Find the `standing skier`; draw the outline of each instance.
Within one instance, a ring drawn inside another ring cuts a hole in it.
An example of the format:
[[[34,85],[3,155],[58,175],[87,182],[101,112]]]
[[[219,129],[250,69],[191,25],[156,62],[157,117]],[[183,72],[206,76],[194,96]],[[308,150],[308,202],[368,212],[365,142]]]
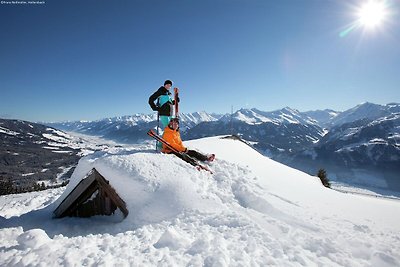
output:
[[[188,150],[183,144],[180,136],[179,129],[179,119],[175,118],[172,118],[169,123],[167,127],[165,127],[163,137],[163,139],[167,142],[175,149],[180,152],[183,152],[189,156],[197,159],[201,161],[213,161],[215,158],[215,154],[207,155],[205,155],[197,151],[193,150]],[[169,147],[164,144],[163,143],[163,147],[162,152],[167,153],[172,153],[180,157],[183,155],[175,153]]]
[[[167,125],[172,117],[173,107],[174,103],[175,105],[175,100],[172,99],[170,89],[172,86],[172,82],[171,80],[167,80],[164,82],[164,86],[162,86],[154,93],[149,97],[149,104],[154,111],[158,111],[158,115],[162,125],[163,130]],[[156,99],[157,100],[157,104],[155,104]],[[177,100],[179,103],[179,98]]]

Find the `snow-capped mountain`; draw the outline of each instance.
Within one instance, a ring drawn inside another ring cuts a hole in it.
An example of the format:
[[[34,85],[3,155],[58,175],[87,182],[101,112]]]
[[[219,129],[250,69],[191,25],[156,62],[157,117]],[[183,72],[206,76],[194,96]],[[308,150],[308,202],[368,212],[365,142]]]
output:
[[[196,170],[193,166],[172,155],[154,153],[153,148],[107,153],[96,153],[82,159],[72,175],[70,183],[67,188],[0,197],[0,266],[236,266],[400,266],[400,223],[400,201],[360,195],[346,194],[323,187],[319,179],[266,158],[241,141],[213,137],[184,143],[188,147],[217,154],[216,160],[209,164],[214,173]],[[86,175],[92,168],[96,169],[123,200],[129,213],[124,220],[118,211],[112,216],[95,216],[88,218],[53,218],[53,212],[77,184],[84,182]]]
[[[316,125],[311,124],[287,123],[272,121],[256,124],[248,123],[248,119],[246,122],[237,120],[232,122],[222,121],[218,121],[199,124],[182,134],[184,139],[195,139],[208,136],[232,134],[238,135],[243,139],[252,143],[252,145],[267,155],[271,155],[285,151],[301,150],[310,146],[316,142],[322,137],[324,133],[323,129]]]
[[[391,174],[396,171],[395,165],[399,165],[398,152],[398,130],[395,117],[400,111],[400,105],[395,103],[380,105],[369,103],[364,103],[345,111],[339,112],[327,109],[323,110],[303,112],[287,107],[279,110],[267,112],[256,109],[241,109],[232,114],[220,115],[212,115],[204,113],[181,114],[181,130],[184,140],[224,134],[236,134],[248,141],[261,152],[281,162],[310,173],[315,174],[319,168],[325,168],[332,178],[350,181],[358,181],[360,177],[380,177],[374,180],[362,178],[370,184],[390,187],[395,179]],[[119,117],[92,122],[76,122],[68,124],[52,125],[65,129],[101,136],[125,143],[135,143],[148,138],[146,132],[157,125],[155,115],[148,115],[138,114],[134,116]],[[383,176],[383,170],[391,169],[390,174],[386,170]],[[369,138],[365,137],[365,132],[369,132]]]
[[[222,117],[222,115],[213,113],[214,114],[210,114],[206,112],[202,111],[203,112],[184,113],[180,114],[179,119],[180,117],[180,127],[182,131],[186,131],[187,129],[191,128],[200,123],[205,122],[209,122],[216,121]]]
[[[99,136],[119,142],[124,143],[137,143],[142,141],[148,139],[147,134],[146,134],[148,130],[157,127],[157,116],[155,112],[154,114],[137,114],[130,116],[125,116],[103,119],[95,121],[82,121],[53,123],[48,123],[47,125],[67,131],[72,131],[86,134]],[[181,122],[180,127],[182,132],[202,122],[206,122],[215,121],[221,117],[221,115],[215,114],[209,114],[205,112],[196,112],[192,113],[181,113],[180,118]]]
[[[270,112],[265,112],[254,109],[242,109],[231,115],[226,115],[216,122],[202,123],[190,129],[183,134],[184,138],[190,139],[223,134],[237,134],[249,142],[261,152],[274,159],[312,174],[316,173],[319,168],[325,168],[332,178],[352,183],[389,188],[400,191],[400,180],[396,173],[400,173],[399,169],[400,163],[399,146],[399,131],[398,120],[400,105],[395,103],[384,105],[378,105],[370,103],[365,103],[343,112],[338,112],[331,110],[301,112],[288,108]]]
[[[328,128],[335,126],[353,122],[360,120],[366,119],[370,120],[374,120],[392,115],[393,114],[400,113],[400,104],[396,103],[390,103],[386,105],[381,105],[365,102],[365,103],[358,105],[355,107],[340,113],[333,117],[329,120],[323,123],[328,123]]]
[[[314,120],[303,113],[302,113],[297,110],[287,107],[280,110],[269,112],[262,111],[255,108],[251,109],[241,109],[232,114],[228,114],[222,117],[220,121],[226,122],[235,121],[239,121],[251,125],[258,125],[264,123],[272,123],[277,125],[284,124],[316,124]]]
[[[326,128],[327,128],[330,126],[330,122],[342,112],[335,111],[330,109],[324,109],[326,110],[321,110],[302,112],[302,113],[311,118],[320,126]]]
[[[262,111],[257,109],[241,109],[230,115],[226,115],[217,121],[199,124],[192,128],[187,130],[182,136],[187,139],[194,139],[208,136],[230,134],[235,134],[252,143],[253,146],[267,155],[272,156],[280,153],[284,151],[299,151],[307,148],[311,146],[321,138],[326,132],[318,125],[314,119],[296,110],[287,107],[280,110],[269,112]]]
[[[147,127],[152,124],[157,120],[157,116],[154,114],[136,114],[131,116],[122,116],[110,118],[107,118],[95,121],[78,121],[55,123],[47,123],[47,125],[63,130],[68,131],[72,131],[86,134],[90,135],[101,136],[109,139],[116,140],[130,144],[131,140],[137,141],[143,134],[141,130],[143,126]]]
[[[310,172],[322,167],[326,168],[336,175],[338,179],[349,183],[382,188],[390,188],[391,190],[400,191],[400,113],[395,113],[388,116],[381,117],[375,120],[363,119],[333,127],[315,146],[297,153],[282,155],[278,155],[280,161],[303,170]]]
[[[283,151],[297,151],[305,149],[311,146],[321,138],[325,133],[323,129],[317,125],[315,120],[294,109],[286,108],[279,110],[270,112],[266,112],[255,109],[241,109],[230,115],[226,115],[217,121],[199,124],[192,128],[187,130],[183,135],[185,139],[194,139],[208,136],[228,134],[235,134],[239,135],[244,139],[251,142],[254,146],[265,154],[270,156]]]

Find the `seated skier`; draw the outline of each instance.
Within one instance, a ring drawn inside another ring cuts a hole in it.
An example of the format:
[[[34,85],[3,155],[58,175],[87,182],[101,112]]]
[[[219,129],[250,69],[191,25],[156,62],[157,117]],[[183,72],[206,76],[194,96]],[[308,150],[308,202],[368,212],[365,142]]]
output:
[[[180,152],[184,152],[187,155],[193,158],[197,159],[201,161],[213,161],[215,158],[215,154],[207,155],[205,155],[197,151],[193,150],[188,150],[183,144],[180,136],[179,127],[179,119],[175,118],[172,118],[167,126],[164,130],[163,139],[168,142],[171,146]],[[163,145],[162,152],[167,153],[171,153],[176,154],[179,158],[182,155],[174,153],[169,147],[164,144]]]

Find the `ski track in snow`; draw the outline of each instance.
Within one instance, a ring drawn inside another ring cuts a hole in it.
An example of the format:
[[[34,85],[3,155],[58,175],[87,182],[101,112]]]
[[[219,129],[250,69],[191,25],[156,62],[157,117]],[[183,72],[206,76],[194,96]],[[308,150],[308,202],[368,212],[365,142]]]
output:
[[[215,175],[197,169],[171,155],[163,155],[144,150],[109,153],[98,153],[88,156],[79,163],[67,188],[55,189],[39,192],[0,197],[0,266],[328,266],[400,266],[400,231],[399,222],[400,201],[376,199],[339,193],[322,187],[317,179],[265,158],[238,141],[208,139],[186,142],[192,146],[217,153],[217,160],[209,165]],[[110,217],[72,218],[52,219],[52,213],[63,197],[92,167],[96,167],[110,182],[127,203],[130,212],[127,218],[121,221],[119,214]],[[111,176],[119,177],[112,181]]]

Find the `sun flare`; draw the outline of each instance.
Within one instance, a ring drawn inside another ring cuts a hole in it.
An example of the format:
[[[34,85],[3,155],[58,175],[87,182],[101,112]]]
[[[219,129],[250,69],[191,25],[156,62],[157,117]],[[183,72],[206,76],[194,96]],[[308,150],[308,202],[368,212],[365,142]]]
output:
[[[385,18],[387,13],[387,9],[385,3],[386,2],[375,0],[371,0],[366,3],[359,9],[358,16],[358,21],[361,25],[369,28],[373,28],[378,26],[382,24]]]

